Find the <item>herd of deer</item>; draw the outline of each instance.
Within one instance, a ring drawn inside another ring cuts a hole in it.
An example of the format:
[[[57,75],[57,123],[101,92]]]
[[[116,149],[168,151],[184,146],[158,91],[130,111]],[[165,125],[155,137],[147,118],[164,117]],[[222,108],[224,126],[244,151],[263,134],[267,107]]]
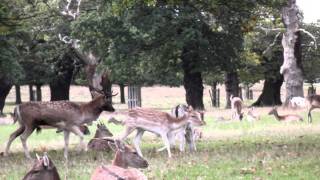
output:
[[[148,163],[143,157],[140,147],[140,141],[145,131],[153,133],[161,137],[165,146],[157,151],[166,149],[169,157],[172,157],[171,150],[171,146],[175,145],[175,141],[179,139],[180,145],[180,151],[184,151],[186,141],[189,145],[190,151],[196,151],[195,140],[201,137],[201,131],[195,127],[205,125],[202,111],[193,110],[191,106],[179,105],[172,109],[171,114],[151,109],[141,108],[137,108],[129,110],[127,118],[123,121],[119,121],[113,118],[108,121],[124,126],[125,129],[122,135],[117,138],[112,138],[113,135],[104,124],[99,123],[94,137],[86,146],[83,141],[84,134],[88,133],[88,129],[86,125],[91,125],[96,120],[103,111],[115,112],[110,99],[110,97],[116,94],[107,94],[99,92],[95,92],[92,101],[83,104],[79,104],[68,101],[38,102],[29,102],[18,105],[14,110],[14,122],[18,122],[20,126],[16,131],[11,134],[5,150],[4,155],[7,156],[12,142],[19,136],[21,140],[26,157],[31,159],[26,142],[28,138],[34,130],[39,130],[46,127],[56,128],[58,132],[64,132],[64,157],[68,160],[68,149],[70,132],[80,137],[80,150],[87,147],[92,150],[103,151],[107,151],[114,150],[115,156],[112,165],[98,167],[92,175],[91,179],[95,180],[104,179],[147,179],[139,170],[133,168],[144,168],[148,167]],[[37,161],[30,171],[26,175],[24,179],[28,180],[49,179],[60,179],[57,170],[46,154],[42,157],[37,157]],[[299,106],[308,102],[308,121],[312,123],[311,111],[316,108],[320,108],[320,95],[313,95],[305,99],[296,99],[292,102]],[[242,120],[244,114],[242,111],[243,107],[243,103],[240,98],[231,96],[232,119]],[[302,121],[301,117],[297,115],[279,115],[277,109],[273,108],[269,113],[274,115],[280,121],[294,121],[298,120]],[[133,141],[134,150],[123,142],[133,131],[137,131]],[[251,108],[248,113],[248,119],[255,120],[259,119],[259,115],[255,114]]]

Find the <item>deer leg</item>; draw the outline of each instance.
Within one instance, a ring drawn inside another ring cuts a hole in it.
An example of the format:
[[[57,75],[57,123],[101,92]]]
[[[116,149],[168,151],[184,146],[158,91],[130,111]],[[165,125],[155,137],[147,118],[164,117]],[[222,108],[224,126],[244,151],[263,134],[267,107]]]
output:
[[[7,143],[6,150],[5,148],[4,156],[7,156],[11,145],[14,140],[19,136],[22,134],[25,129],[25,128],[24,126],[20,126],[16,131],[11,134],[9,139]]]
[[[34,129],[35,128],[30,128],[26,127],[24,131],[20,137],[22,144],[24,149],[25,155],[27,158],[32,159],[29,152],[26,141],[27,141],[27,139],[32,133]]]
[[[138,154],[142,157],[143,157],[140,147],[140,145],[141,139],[144,133],[144,130],[138,130],[136,135],[133,141],[133,143],[135,147],[135,150],[136,148]]]
[[[168,155],[170,159],[172,157],[170,148],[170,144],[167,133],[165,134],[161,134],[162,139],[167,149]]]
[[[185,131],[181,131],[178,135],[179,136],[180,146],[179,145],[180,152],[184,152],[185,150],[185,141],[186,143]]]
[[[189,145],[189,149],[191,153],[192,152],[196,151],[195,139],[194,128],[192,126],[188,126],[187,129],[187,133],[186,131],[187,135],[187,139],[188,137],[187,141]]]
[[[168,136],[169,142],[171,146],[175,146],[175,133],[174,135],[171,131],[171,133],[168,133]],[[164,150],[168,147],[164,146],[160,148],[157,150],[159,152]],[[178,131],[177,136],[181,134],[183,132],[179,132]]]
[[[75,135],[79,136],[80,140],[79,147],[80,152],[82,150],[86,150],[86,146],[83,141],[84,139],[84,135],[78,126],[72,126],[71,129],[71,133],[72,131]]]
[[[314,108],[315,107],[310,107],[308,113],[308,123],[312,123],[312,119],[311,112]]]
[[[121,135],[119,139],[123,141],[123,140],[127,138],[127,136],[133,132],[136,128],[128,126],[126,126],[126,128],[122,136]]]
[[[68,152],[69,138],[70,132],[68,131],[64,131],[64,140],[65,144],[64,149],[64,156],[67,161],[68,159]]]

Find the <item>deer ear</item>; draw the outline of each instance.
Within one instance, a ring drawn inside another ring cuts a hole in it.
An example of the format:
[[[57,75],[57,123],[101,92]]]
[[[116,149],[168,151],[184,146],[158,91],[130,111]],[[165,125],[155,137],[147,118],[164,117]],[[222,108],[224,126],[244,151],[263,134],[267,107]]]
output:
[[[36,152],[36,157],[39,162],[41,160],[38,154]]]
[[[115,144],[118,150],[122,152],[126,151],[125,150],[125,146],[123,142],[119,140],[115,140]]]

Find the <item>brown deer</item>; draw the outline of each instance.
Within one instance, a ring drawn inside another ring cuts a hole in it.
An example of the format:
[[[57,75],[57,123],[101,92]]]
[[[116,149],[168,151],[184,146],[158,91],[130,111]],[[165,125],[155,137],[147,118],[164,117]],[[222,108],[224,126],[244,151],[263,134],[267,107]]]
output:
[[[230,97],[231,104],[232,114],[232,118],[230,119],[235,120],[239,120],[241,121],[243,117],[242,106],[243,108],[243,103],[241,99],[242,98],[236,97],[235,98],[232,94]]]
[[[182,117],[176,118],[167,113],[150,109],[138,108],[133,109],[129,111],[128,117],[123,123],[126,128],[123,134],[120,139],[123,140],[130,134],[135,130],[137,130],[137,133],[134,139],[133,143],[136,149],[140,156],[142,156],[142,153],[140,149],[140,142],[143,135],[145,131],[151,132],[161,136],[167,150],[169,158],[171,155],[169,139],[172,139],[175,131],[181,131],[181,129],[185,129],[186,125],[190,123],[194,126],[200,126],[205,124],[201,119],[199,112],[193,110],[190,106],[188,110]]]
[[[110,149],[108,142],[110,142],[106,139],[102,139],[108,137],[112,137],[113,135],[103,123],[99,123],[98,125],[97,123],[97,129],[94,138],[89,141],[88,145],[88,149],[99,151],[109,151]]]
[[[60,177],[55,166],[46,153],[45,153],[43,157],[39,157],[37,154],[37,159],[31,170],[24,176],[23,180],[60,180]]]
[[[130,147],[118,140],[113,141],[115,142],[109,141],[109,145],[115,152],[115,156],[112,165],[104,166],[103,165],[96,168],[93,173],[91,177],[91,180],[145,180],[147,179],[145,175],[135,168],[147,168],[148,166],[148,162],[140,156]],[[127,168],[129,167],[134,167],[132,168]]]
[[[39,129],[43,126],[50,126],[58,129],[63,129],[64,133],[64,139],[65,143],[64,152],[64,156],[67,160],[68,154],[68,148],[70,131],[80,137],[80,147],[82,148],[86,145],[83,142],[83,134],[81,130],[80,131],[80,126],[84,124],[90,124],[98,118],[102,111],[109,111],[113,113],[114,109],[109,97],[117,95],[107,94],[103,94],[99,92],[91,92],[94,96],[93,100],[87,103],[82,104],[78,104],[73,102],[67,101],[37,102],[29,102],[21,104],[16,107],[14,111],[14,122],[18,121],[20,126],[16,131],[11,134],[6,147],[4,155],[8,155],[8,152],[11,144],[16,137],[20,136],[24,150],[26,158],[31,158],[26,142],[28,137],[30,136],[35,129]]]
[[[306,98],[308,103],[307,102],[308,106],[308,123],[312,123],[312,119],[311,112],[313,109],[320,108],[320,95],[312,94],[314,95],[310,95]]]
[[[268,114],[270,115],[274,115],[277,120],[283,122],[292,122],[303,121],[303,118],[301,116],[293,114],[283,115],[279,115],[277,111],[277,108],[274,107]]]

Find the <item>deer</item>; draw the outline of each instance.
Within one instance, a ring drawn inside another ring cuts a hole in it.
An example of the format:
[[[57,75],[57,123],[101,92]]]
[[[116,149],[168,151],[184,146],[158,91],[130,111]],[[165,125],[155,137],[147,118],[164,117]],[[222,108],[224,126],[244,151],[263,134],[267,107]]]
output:
[[[179,148],[181,152],[184,152],[185,150],[185,143],[189,144],[189,149],[191,152],[196,151],[196,147],[195,143],[196,139],[202,137],[201,131],[199,129],[195,129],[189,122],[185,127],[186,128],[181,128],[180,131],[175,131],[175,134],[171,136],[170,135],[171,139],[169,139],[170,144],[173,145],[175,144],[175,139],[178,139],[180,143],[180,144]],[[180,104],[171,109],[171,115],[176,118],[180,118],[184,116],[188,111],[188,106],[186,105]],[[203,113],[204,112],[200,111],[199,112],[201,116],[201,120],[203,121]],[[160,148],[159,151],[163,150],[166,148],[164,147],[162,148]]]
[[[135,130],[137,130],[137,133],[133,141],[134,146],[141,157],[143,157],[140,147],[140,142],[143,135],[145,131],[147,131],[155,134],[161,136],[167,150],[169,158],[173,157],[171,156],[170,146],[169,139],[171,139],[174,134],[174,131],[181,131],[181,129],[185,129],[186,125],[190,123],[195,126],[201,126],[205,124],[201,119],[199,112],[193,110],[191,106],[190,106],[187,111],[182,117],[176,118],[172,116],[168,113],[145,108],[137,108],[129,110],[128,117],[127,119],[123,121],[124,127],[125,125],[125,130],[120,139],[123,140]]]
[[[235,97],[232,95],[230,95],[231,107],[232,111],[232,115],[231,119],[235,120],[239,120],[241,121],[243,117],[242,106],[243,108],[243,103],[241,99],[242,98],[236,97]]]
[[[308,108],[308,123],[312,123],[312,119],[311,112],[313,109],[320,108],[320,95],[314,94],[310,95],[306,98],[306,99],[308,103],[307,102]]]
[[[251,107],[248,111],[247,115],[247,119],[249,122],[253,122],[259,120],[260,120],[260,115],[256,112],[255,112],[253,107]]]
[[[115,155],[111,165],[105,166],[104,165],[97,167],[94,171],[91,176],[91,180],[127,180],[146,180],[147,178],[144,174],[137,169],[135,168],[147,168],[148,166],[148,162],[142,157],[138,155],[138,153],[129,146],[124,144],[122,141],[109,139],[108,143],[111,148],[115,153]],[[129,168],[129,167],[133,167],[134,168]]]
[[[60,177],[58,172],[55,166],[48,156],[47,157],[47,153],[45,152],[43,157],[39,157],[37,154],[37,159],[34,164],[33,166],[24,177],[23,180],[60,180]]]
[[[98,90],[94,90],[96,91],[92,91],[93,98],[90,102],[79,104],[69,101],[62,101],[40,102],[27,102],[19,105],[15,107],[14,112],[14,123],[19,122],[20,127],[10,135],[5,151],[4,155],[7,156],[10,148],[11,143],[19,136],[21,140],[26,158],[32,159],[31,158],[26,142],[28,138],[33,132],[35,129],[39,129],[42,126],[48,126],[53,127],[59,129],[57,130],[63,129],[64,133],[64,155],[65,159],[68,159],[68,148],[70,131],[76,135],[80,138],[80,149],[85,149],[85,144],[83,143],[84,135],[82,131],[80,130],[80,126],[84,124],[90,124],[98,118],[100,114],[104,111],[114,112],[115,110],[112,105],[110,97],[117,95],[118,94],[107,94]]]
[[[120,120],[115,119],[117,118],[112,117],[110,119],[109,117],[108,123],[112,123],[116,125],[121,125],[124,123]]]
[[[293,114],[281,115],[278,114],[277,109],[278,108],[273,107],[275,108],[272,108],[270,112],[267,114],[272,115],[274,115],[277,120],[281,122],[292,122],[303,121],[303,118],[301,116]]]
[[[107,140],[102,138],[112,137],[113,135],[103,123],[98,123],[97,125],[97,129],[93,139],[90,140],[87,147],[88,147],[88,149],[99,151],[110,151],[110,148]]]

